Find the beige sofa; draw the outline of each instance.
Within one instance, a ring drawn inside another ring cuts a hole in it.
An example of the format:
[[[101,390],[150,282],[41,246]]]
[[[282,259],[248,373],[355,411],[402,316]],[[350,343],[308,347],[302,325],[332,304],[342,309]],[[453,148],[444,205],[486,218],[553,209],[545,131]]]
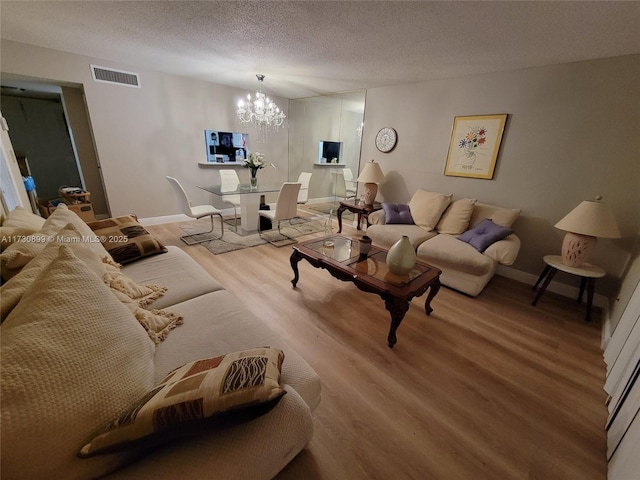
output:
[[[407,205],[413,219],[413,224],[390,224],[386,222],[384,210],[380,210],[369,215],[369,226],[366,234],[372,238],[373,244],[387,249],[402,236],[407,235],[416,249],[417,258],[443,270],[440,279],[442,284],[471,296],[477,296],[494,275],[498,264],[505,265],[512,265],[516,258],[520,248],[520,241],[516,234],[512,233],[500,240],[493,243],[481,252],[475,247],[456,238],[466,231],[478,226],[485,219],[490,219],[499,226],[510,229],[521,211],[480,203],[473,199],[464,198],[453,201],[452,195],[417,190]]]
[[[309,443],[313,433],[312,412],[320,402],[320,380],[309,364],[181,249],[154,244],[161,253],[150,255],[149,239],[139,241],[142,258],[117,269],[104,255],[104,245],[95,239],[95,234],[72,212],[59,209],[46,221],[30,219],[15,227],[17,217],[29,218],[24,212],[9,217],[2,229],[5,239],[18,227],[22,236],[32,230],[43,234],[39,243],[37,233],[26,242],[4,242],[0,261],[4,282],[2,288],[2,473],[7,478],[129,478],[133,479],[184,478],[263,479],[272,478]],[[133,443],[101,455],[80,459],[77,453],[117,417],[124,426],[131,418],[123,415],[175,369],[188,362],[267,346],[284,352],[275,407],[272,399],[263,410],[239,410],[240,416],[225,418],[226,424],[206,420],[192,429],[151,437],[153,441]],[[143,238],[140,225],[126,230]]]

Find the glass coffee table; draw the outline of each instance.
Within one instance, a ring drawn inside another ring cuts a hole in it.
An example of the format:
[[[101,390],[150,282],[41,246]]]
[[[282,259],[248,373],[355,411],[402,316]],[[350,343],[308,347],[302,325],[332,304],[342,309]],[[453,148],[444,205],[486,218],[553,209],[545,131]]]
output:
[[[391,313],[391,324],[387,340],[390,349],[397,343],[396,332],[409,308],[411,299],[422,295],[429,290],[425,303],[425,311],[428,316],[433,310],[430,305],[440,288],[439,278],[441,270],[418,260],[413,268],[407,275],[397,275],[390,272],[386,263],[387,250],[373,246],[368,255],[361,255],[358,248],[359,242],[340,235],[311,240],[294,245],[290,261],[294,274],[292,282],[294,289],[299,281],[298,264],[303,258],[314,267],[325,269],[337,279],[354,283],[359,290],[377,294],[384,300],[386,309]]]

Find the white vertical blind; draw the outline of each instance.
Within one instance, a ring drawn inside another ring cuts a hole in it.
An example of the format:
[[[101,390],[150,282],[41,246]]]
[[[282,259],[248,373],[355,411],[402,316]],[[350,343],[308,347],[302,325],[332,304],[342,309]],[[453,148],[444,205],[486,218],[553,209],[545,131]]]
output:
[[[629,480],[637,478],[640,471],[640,283],[637,283],[634,291],[622,315],[605,353],[605,360],[607,364],[607,377],[604,389],[609,394],[607,430],[607,457],[609,461],[608,471],[608,480]]]

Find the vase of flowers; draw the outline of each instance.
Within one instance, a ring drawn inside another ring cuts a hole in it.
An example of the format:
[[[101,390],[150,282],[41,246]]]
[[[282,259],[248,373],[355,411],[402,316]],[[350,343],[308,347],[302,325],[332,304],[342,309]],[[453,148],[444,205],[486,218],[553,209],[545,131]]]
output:
[[[242,165],[245,168],[249,168],[251,176],[250,179],[251,190],[257,190],[257,174],[258,170],[269,166],[275,167],[274,163],[269,163],[264,160],[264,155],[258,152],[250,153],[247,159],[243,160]]]

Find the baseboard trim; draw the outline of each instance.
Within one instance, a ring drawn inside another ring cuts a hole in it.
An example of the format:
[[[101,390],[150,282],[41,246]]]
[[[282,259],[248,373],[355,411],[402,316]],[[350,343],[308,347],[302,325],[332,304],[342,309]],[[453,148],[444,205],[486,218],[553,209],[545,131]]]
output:
[[[169,223],[173,223],[189,221],[193,221],[194,219],[185,214],[177,214],[173,215],[155,217],[139,218],[138,221],[141,225],[145,226],[160,225]],[[221,210],[222,216],[232,216],[234,212],[232,208]]]

